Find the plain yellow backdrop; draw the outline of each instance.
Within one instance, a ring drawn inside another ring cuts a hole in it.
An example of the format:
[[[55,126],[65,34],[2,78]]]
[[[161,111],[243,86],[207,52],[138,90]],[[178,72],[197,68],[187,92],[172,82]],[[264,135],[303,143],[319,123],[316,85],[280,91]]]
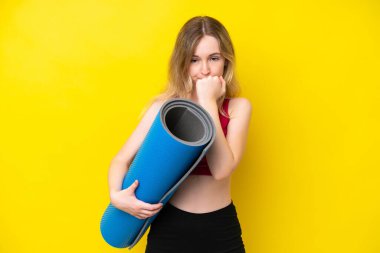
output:
[[[99,1],[69,0],[59,1],[11,0],[0,3],[0,108],[1,112],[0,151],[0,253],[52,252],[122,252],[103,242],[99,229],[100,219],[109,202],[107,176],[110,161],[137,125],[140,114],[149,99],[160,91],[166,82],[168,61],[179,29],[190,18],[197,15],[208,15],[219,19],[229,31],[235,47],[237,59],[237,73],[242,89],[241,96],[249,98],[254,108],[245,156],[233,177],[232,187],[233,199],[238,211],[247,253],[306,253],[319,252],[371,253],[380,252],[380,189],[379,156],[380,62],[380,3],[374,0],[266,1]],[[145,236],[131,252],[145,252]]]

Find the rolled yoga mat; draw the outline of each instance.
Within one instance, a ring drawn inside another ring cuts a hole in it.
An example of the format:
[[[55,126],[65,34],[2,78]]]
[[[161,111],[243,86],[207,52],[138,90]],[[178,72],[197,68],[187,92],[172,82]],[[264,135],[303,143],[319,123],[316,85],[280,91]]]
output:
[[[215,126],[211,117],[205,109],[189,100],[181,99],[172,99],[167,101],[163,104],[146,136],[128,170],[123,181],[122,189],[128,188],[135,180],[139,180],[139,186],[135,192],[137,198],[145,202],[153,204],[161,202],[165,205],[172,196],[178,187],[187,177],[204,156],[214,140],[216,131]],[[100,227],[102,236],[107,243],[114,247],[121,248],[129,247],[131,249],[141,238],[159,213],[145,220],[137,218],[109,204],[102,217]]]

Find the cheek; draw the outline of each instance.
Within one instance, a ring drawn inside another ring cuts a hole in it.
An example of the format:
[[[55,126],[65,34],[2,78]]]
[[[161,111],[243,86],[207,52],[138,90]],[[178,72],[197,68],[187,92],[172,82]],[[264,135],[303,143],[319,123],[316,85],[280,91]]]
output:
[[[189,72],[188,72],[191,77],[192,77],[197,74],[196,68],[194,66],[190,66],[189,68]]]
[[[218,62],[218,64],[215,64],[213,67],[213,73],[216,75],[222,75],[224,71],[224,63],[222,62]]]

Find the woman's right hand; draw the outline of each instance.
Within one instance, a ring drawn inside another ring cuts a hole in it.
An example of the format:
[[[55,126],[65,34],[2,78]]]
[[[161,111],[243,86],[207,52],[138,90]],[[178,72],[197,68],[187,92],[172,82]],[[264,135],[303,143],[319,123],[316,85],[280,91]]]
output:
[[[111,204],[122,211],[126,212],[139,219],[146,219],[154,215],[160,211],[163,205],[163,203],[151,204],[138,200],[135,195],[135,191],[137,188],[139,183],[137,179],[133,184],[124,190],[118,191],[111,193]]]

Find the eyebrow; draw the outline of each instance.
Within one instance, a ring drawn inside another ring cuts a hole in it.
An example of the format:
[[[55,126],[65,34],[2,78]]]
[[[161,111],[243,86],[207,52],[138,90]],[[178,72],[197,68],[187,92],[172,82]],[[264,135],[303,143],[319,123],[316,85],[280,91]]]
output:
[[[220,55],[222,54],[220,53],[215,52],[215,53],[210,54],[209,56]],[[194,57],[198,57],[200,56],[194,55],[192,56]]]

